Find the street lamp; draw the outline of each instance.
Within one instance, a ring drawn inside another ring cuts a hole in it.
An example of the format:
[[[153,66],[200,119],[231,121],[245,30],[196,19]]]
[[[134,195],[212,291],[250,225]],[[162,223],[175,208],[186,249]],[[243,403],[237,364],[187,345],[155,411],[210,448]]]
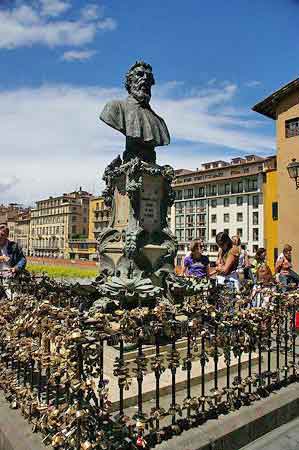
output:
[[[299,161],[296,161],[296,160],[294,157],[291,162],[287,165],[287,168],[289,175],[290,178],[295,180],[296,185],[296,189],[298,189],[299,187]]]

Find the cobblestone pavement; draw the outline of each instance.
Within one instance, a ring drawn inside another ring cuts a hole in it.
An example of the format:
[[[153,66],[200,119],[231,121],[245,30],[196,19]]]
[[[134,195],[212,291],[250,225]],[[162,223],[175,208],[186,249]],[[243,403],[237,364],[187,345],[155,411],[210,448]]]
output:
[[[258,439],[252,443],[239,450],[299,450],[299,418],[298,418],[278,428]]]

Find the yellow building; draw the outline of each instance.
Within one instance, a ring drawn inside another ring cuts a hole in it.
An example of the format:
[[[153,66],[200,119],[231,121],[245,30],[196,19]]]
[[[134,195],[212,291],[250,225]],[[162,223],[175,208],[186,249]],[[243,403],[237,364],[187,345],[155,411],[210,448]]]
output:
[[[73,239],[69,240],[69,253],[71,259],[81,259],[96,260],[98,259],[97,252],[97,242],[96,238],[102,230],[108,226],[111,210],[105,206],[103,197],[97,197],[90,199],[89,208],[89,226],[88,239]]]
[[[273,273],[274,271],[274,267],[278,254],[278,217],[277,184],[277,169],[271,169],[264,173],[264,245],[267,251],[267,261]]]
[[[253,110],[262,114],[276,121],[277,157],[277,198],[279,210],[278,231],[278,252],[280,253],[283,247],[287,243],[293,246],[293,261],[295,270],[299,270],[299,194],[296,189],[294,181],[289,178],[287,166],[294,157],[298,159],[299,153],[299,77],[281,88],[253,107]]]
[[[106,207],[104,201],[103,197],[99,196],[99,197],[94,198],[90,201],[89,222],[89,240],[95,240],[101,231],[108,226],[111,215],[111,209]]]

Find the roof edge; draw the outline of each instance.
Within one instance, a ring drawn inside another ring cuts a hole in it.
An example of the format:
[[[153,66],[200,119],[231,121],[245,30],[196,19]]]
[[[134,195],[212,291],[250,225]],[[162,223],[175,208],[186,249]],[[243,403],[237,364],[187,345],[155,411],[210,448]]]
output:
[[[297,78],[283,86],[260,102],[253,106],[252,110],[272,119],[276,121],[276,106],[284,97],[292,92],[296,89],[299,89],[299,78]]]

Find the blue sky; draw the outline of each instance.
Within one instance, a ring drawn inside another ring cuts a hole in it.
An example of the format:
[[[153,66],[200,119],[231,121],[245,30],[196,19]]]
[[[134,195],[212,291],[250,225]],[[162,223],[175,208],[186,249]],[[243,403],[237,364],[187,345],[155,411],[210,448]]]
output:
[[[250,111],[253,105],[277,88],[298,76],[299,59],[298,44],[299,0],[237,0],[206,2],[201,0],[123,1],[42,0],[24,1],[0,0],[0,97],[1,157],[0,202],[15,201],[31,203],[47,195],[54,195],[82,186],[98,195],[102,189],[101,175],[106,164],[122,151],[124,139],[97,119],[105,101],[125,95],[122,84],[124,74],[130,65],[141,58],[152,64],[157,84],[153,90],[152,107],[167,121],[172,137],[171,146],[158,149],[159,162],[171,164],[175,167],[195,168],[205,161],[219,158],[228,159],[237,155],[252,153],[267,155],[275,152],[274,122]]]

